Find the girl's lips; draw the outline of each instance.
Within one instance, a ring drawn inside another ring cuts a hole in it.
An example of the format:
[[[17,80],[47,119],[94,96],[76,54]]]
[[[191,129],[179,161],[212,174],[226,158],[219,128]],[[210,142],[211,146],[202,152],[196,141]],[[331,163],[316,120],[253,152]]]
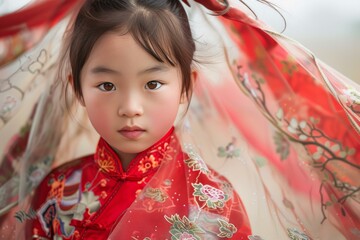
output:
[[[118,131],[123,137],[130,139],[136,139],[142,135],[142,134],[146,131],[138,127],[125,127]]]

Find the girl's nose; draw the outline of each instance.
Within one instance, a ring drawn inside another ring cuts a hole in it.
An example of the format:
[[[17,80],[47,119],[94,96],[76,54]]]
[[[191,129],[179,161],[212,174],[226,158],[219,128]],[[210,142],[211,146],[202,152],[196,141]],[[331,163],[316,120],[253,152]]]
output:
[[[132,93],[134,94],[127,94],[127,96],[121,99],[119,104],[119,108],[118,112],[119,116],[131,118],[138,116],[141,116],[143,113],[143,109],[141,97],[140,95]]]

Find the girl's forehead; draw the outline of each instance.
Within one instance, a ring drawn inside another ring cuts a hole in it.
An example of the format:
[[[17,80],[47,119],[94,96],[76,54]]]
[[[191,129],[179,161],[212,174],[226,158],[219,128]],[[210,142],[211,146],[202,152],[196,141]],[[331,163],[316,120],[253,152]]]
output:
[[[88,60],[84,66],[87,71],[98,72],[119,73],[117,74],[126,73],[160,73],[172,69],[177,69],[178,67],[159,61],[149,53],[129,34],[121,35],[115,32],[110,32],[103,35],[94,46]]]
[[[133,37],[129,34],[122,35],[110,32],[101,36],[95,44],[91,52],[90,57],[94,57],[94,61],[99,60],[106,60],[106,58],[117,57],[119,57],[119,61],[123,60],[124,57],[131,57],[135,55],[146,55],[146,51],[137,43]],[[100,57],[104,57],[104,59]]]

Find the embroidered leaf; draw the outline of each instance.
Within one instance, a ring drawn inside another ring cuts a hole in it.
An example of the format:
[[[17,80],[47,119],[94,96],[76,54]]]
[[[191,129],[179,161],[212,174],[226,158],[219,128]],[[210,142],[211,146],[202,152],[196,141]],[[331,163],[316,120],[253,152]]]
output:
[[[279,132],[275,132],[274,139],[276,146],[276,152],[280,155],[280,159],[283,160],[287,159],[287,158],[289,155],[290,149],[290,145],[286,138]]]
[[[351,156],[355,154],[356,150],[354,148],[350,148],[352,149],[349,149],[347,153],[349,157],[350,156]]]
[[[279,119],[277,120],[282,120],[284,115],[283,109],[281,108],[279,108],[276,114],[276,117]]]
[[[98,164],[101,170],[107,172],[111,172],[115,171],[115,167],[113,159],[112,160],[109,156],[109,159],[100,159],[98,160]]]
[[[232,238],[233,234],[237,232],[237,228],[232,224],[228,222],[221,219],[218,219],[219,226],[219,230],[220,232],[217,236],[224,238]]]
[[[99,196],[95,196],[94,192],[92,191],[86,191],[88,192],[83,192],[81,198],[81,203],[85,205],[89,210],[89,213],[92,213],[96,211],[100,208]]]
[[[294,207],[291,201],[290,201],[286,198],[283,199],[283,204],[288,208],[293,210],[294,208]]]
[[[23,223],[25,220],[36,219],[36,213],[34,209],[32,208],[30,208],[28,213],[27,213],[24,211],[23,210],[16,212],[14,217],[21,223]]]
[[[255,161],[258,166],[261,167],[265,166],[267,164],[267,160],[265,158],[258,156],[254,158]]]
[[[184,148],[189,157],[189,159],[185,160],[184,161],[190,169],[191,167],[193,171],[199,171],[204,174],[209,174],[210,172],[207,166],[204,161],[198,153],[196,152],[191,144],[184,144]]]
[[[185,216],[181,219],[178,214],[174,214],[176,215],[172,215],[169,217],[165,215],[164,216],[167,222],[171,223],[172,225],[169,232],[172,236],[171,240],[182,239],[181,237],[187,236],[191,236],[192,237],[188,239],[200,240],[201,238],[195,234],[200,234],[205,232],[198,226],[193,222],[191,221]]]
[[[235,147],[233,143],[234,142],[230,142],[226,147],[219,147],[218,150],[218,156],[221,157],[230,158],[239,157],[240,155],[240,149],[236,148]]]
[[[208,174],[210,173],[210,171],[207,167],[204,162],[195,159],[189,158],[191,159],[184,160],[184,161],[190,169],[191,167],[193,171],[200,171],[201,173]]]
[[[80,203],[76,205],[75,211],[73,217],[73,218],[77,220],[81,220],[82,221],[84,217],[84,214],[86,210],[86,205],[82,203]]]

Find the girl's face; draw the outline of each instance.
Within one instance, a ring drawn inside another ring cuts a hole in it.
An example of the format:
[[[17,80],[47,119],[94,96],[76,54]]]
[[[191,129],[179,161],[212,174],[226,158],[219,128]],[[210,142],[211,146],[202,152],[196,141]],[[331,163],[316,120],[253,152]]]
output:
[[[81,73],[81,82],[83,97],[80,101],[86,109],[92,124],[96,130],[114,149],[119,155],[121,159],[132,159],[138,153],[148,148],[163,137],[171,128],[175,120],[181,100],[181,76],[179,68],[166,64],[157,61],[135,42],[131,35],[127,34],[122,36],[115,33],[106,33],[96,43]]]

